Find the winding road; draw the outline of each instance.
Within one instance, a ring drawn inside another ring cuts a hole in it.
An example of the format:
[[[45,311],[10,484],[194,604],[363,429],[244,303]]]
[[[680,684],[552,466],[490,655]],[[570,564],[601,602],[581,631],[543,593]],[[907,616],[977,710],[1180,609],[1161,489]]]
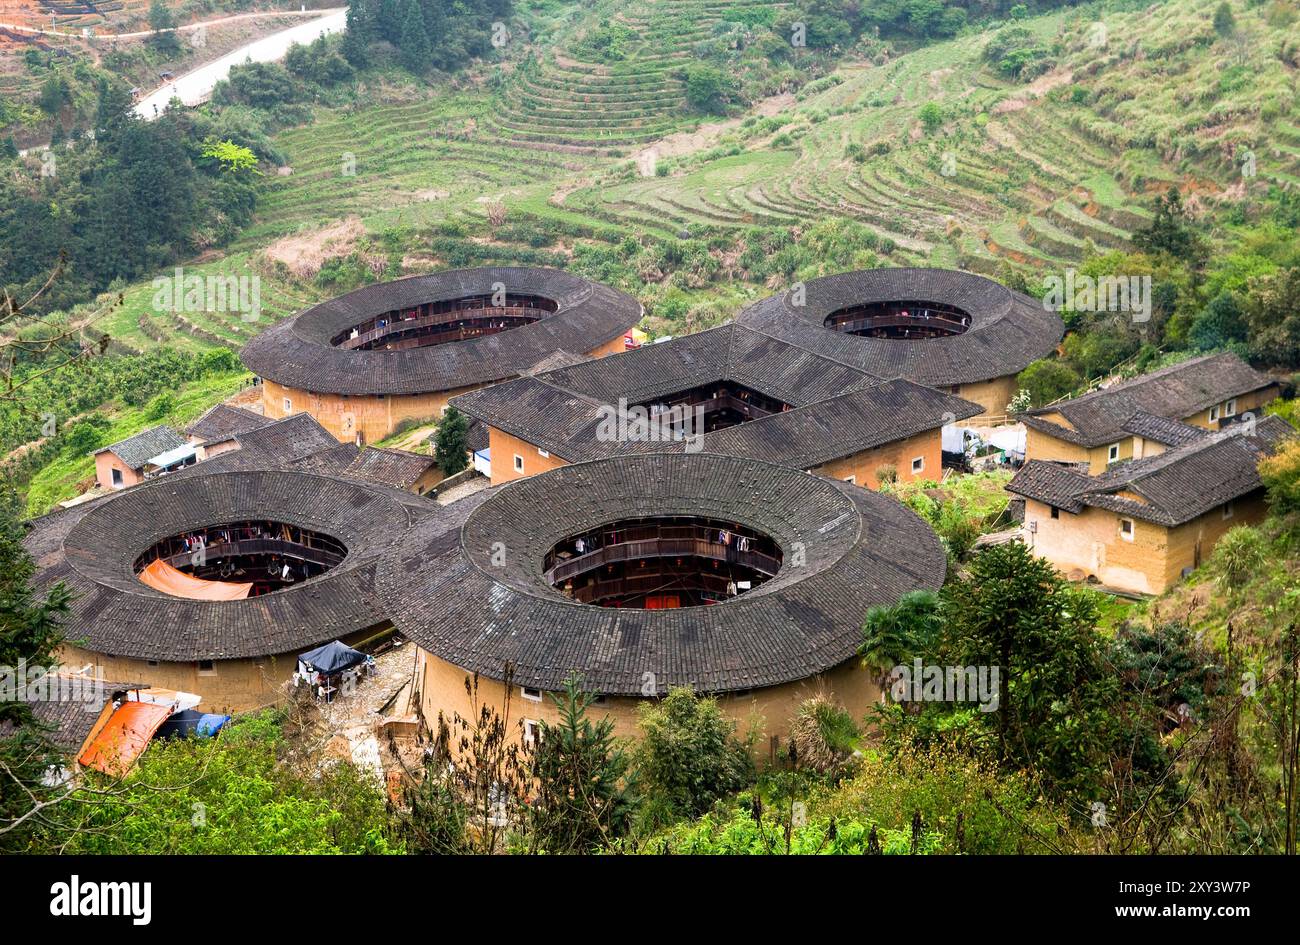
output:
[[[134,108],[135,113],[146,120],[151,120],[161,114],[172,99],[177,97],[185,106],[193,106],[206,102],[217,82],[227,77],[232,67],[247,62],[267,62],[280,60],[294,44],[306,45],[321,36],[341,32],[345,29],[347,7],[320,11],[319,18],[265,36],[174,79],[141,99]]]

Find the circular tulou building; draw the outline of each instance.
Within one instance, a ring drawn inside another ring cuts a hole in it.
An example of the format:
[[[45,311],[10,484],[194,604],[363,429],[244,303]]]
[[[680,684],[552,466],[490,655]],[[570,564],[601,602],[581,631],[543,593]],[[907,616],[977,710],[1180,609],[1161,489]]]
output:
[[[984,416],[1004,416],[1017,388],[1016,375],[1033,361],[1051,354],[1063,336],[1063,321],[1039,301],[983,277],[953,270],[914,268],[895,268],[858,271],[821,278],[749,306],[738,316],[739,323],[883,378],[901,377],[960,396],[984,407]]]
[[[419,521],[440,515],[442,508],[395,489],[298,472],[244,471],[203,474],[196,471],[152,481],[99,502],[75,507],[37,520],[24,543],[36,562],[38,583],[66,582],[75,595],[66,623],[62,662],[75,668],[93,665],[103,678],[138,680],[154,686],[201,694],[206,710],[243,711],[278,701],[298,654],[337,638],[355,644],[391,627],[375,585],[379,559]]]
[[[740,458],[702,453],[623,457],[567,466],[456,503],[463,525],[444,519],[422,521],[382,562],[379,593],[396,628],[418,645],[413,689],[426,719],[472,713],[465,685],[467,674],[479,674],[479,699],[499,706],[511,685],[512,711],[529,722],[555,719],[555,707],[546,694],[560,690],[571,675],[596,694],[622,736],[634,734],[639,704],[682,684],[715,695],[743,728],[758,718],[768,746],[778,747],[800,702],[823,687],[859,717],[880,694],[878,684],[856,661],[866,609],[896,601],[909,590],[940,587],[946,570],[943,548],[929,526],[893,498],[788,468]]]
[[[623,335],[641,320],[641,304],[624,293],[555,269],[489,267],[447,271],[368,286],[317,305],[263,332],[243,347],[240,356],[247,367],[263,379],[264,414],[274,420],[298,412],[308,412],[341,441],[377,442],[404,420],[437,418],[451,396],[519,375],[559,353],[597,357],[624,350]]]

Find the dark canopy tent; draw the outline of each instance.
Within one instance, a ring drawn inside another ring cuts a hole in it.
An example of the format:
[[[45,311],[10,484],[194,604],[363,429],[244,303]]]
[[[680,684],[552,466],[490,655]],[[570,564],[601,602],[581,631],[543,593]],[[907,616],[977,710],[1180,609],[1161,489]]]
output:
[[[366,655],[336,640],[303,654],[298,657],[299,662],[310,670],[327,675],[334,675],[354,666],[364,663],[367,659]]]

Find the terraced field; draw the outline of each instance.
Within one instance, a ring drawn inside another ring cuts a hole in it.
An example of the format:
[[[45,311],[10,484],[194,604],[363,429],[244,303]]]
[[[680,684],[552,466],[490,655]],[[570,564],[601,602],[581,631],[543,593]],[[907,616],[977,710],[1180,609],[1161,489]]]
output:
[[[276,298],[263,307],[272,318],[330,293],[269,270],[258,250],[284,234],[307,233],[353,215],[374,235],[394,226],[423,234],[405,253],[411,269],[498,262],[564,265],[585,245],[610,250],[703,235],[717,246],[755,226],[801,232],[830,217],[853,219],[875,234],[878,249],[890,263],[953,266],[1001,276],[1010,268],[1029,276],[1077,264],[1091,252],[1129,248],[1132,232],[1148,223],[1153,195],[1176,183],[1207,213],[1214,214],[1275,187],[1300,185],[1300,113],[1296,107],[1296,66],[1277,54],[1287,32],[1244,3],[1237,12],[1247,47],[1216,39],[1210,24],[1216,0],[1176,0],[1147,10],[1104,15],[1110,44],[1097,47],[1092,20],[1077,10],[1021,22],[1054,49],[1054,68],[1031,85],[1000,78],[981,59],[990,34],[973,34],[871,64],[846,60],[830,79],[726,121],[701,119],[686,108],[679,68],[731,10],[763,6],[762,0],[640,0],[631,4],[608,2],[596,6],[505,71],[494,92],[430,93],[425,97],[321,114],[311,125],[278,136],[293,173],[275,178],[230,263],[268,273]],[[191,328],[176,322],[184,343],[239,343],[248,325],[199,313]],[[580,58],[589,30],[609,21],[632,31],[619,59],[598,63]],[[146,346],[158,334],[157,316],[127,305],[126,342]],[[719,282],[693,291],[695,300],[721,299],[725,310],[762,287]],[[918,114],[931,101],[943,109],[942,126],[926,130]],[[636,160],[647,149],[662,152],[657,175]],[[648,283],[627,287],[652,299],[660,289]],[[1152,37],[1148,50],[1119,37]],[[1233,76],[1243,70],[1252,78],[1245,87]],[[1242,173],[1249,154],[1253,176]]]

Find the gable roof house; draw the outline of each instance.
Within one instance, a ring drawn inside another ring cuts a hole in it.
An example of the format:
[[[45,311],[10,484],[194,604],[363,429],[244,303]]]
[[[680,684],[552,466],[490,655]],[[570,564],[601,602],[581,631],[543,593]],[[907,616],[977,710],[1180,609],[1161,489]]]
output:
[[[980,413],[979,405],[904,379],[884,380],[850,365],[813,353],[745,326],[730,324],[666,342],[483,388],[452,399],[457,408],[488,427],[487,462],[493,484],[533,475],[571,463],[645,452],[708,452],[773,462],[872,487],[888,467],[902,480],[936,477],[941,469],[941,427]],[[644,416],[675,418],[669,423],[654,421],[649,430],[636,427],[637,410]]]
[[[1055,404],[1028,411],[1019,417],[1027,427],[1026,458],[1087,463],[1090,472],[1097,473],[1116,461],[1148,457],[1196,438],[1188,427],[1216,431],[1239,421],[1245,414],[1254,414],[1281,392],[1279,382],[1251,367],[1234,354],[1225,353],[1198,357]]]
[[[271,424],[273,420],[253,411],[221,403],[211,408],[186,429],[190,442],[197,448],[201,461],[231,449],[238,449],[238,436]]]
[[[168,472],[197,462],[196,450],[187,439],[167,425],[159,425],[95,451],[96,483],[100,489],[122,489],[139,483],[148,476]]]
[[[1270,416],[1250,424],[1238,424],[1222,431],[1199,431],[1192,439],[1141,459],[1121,461],[1098,473],[1090,473],[1085,465],[1032,460],[1008,483],[1007,490],[1026,499],[1023,538],[1039,554],[1072,579],[1095,581],[1115,590],[1141,594],[1159,594],[1204,562],[1221,536],[1232,526],[1260,521],[1266,512],[1263,484],[1256,469],[1260,459],[1295,432],[1282,418]]]

